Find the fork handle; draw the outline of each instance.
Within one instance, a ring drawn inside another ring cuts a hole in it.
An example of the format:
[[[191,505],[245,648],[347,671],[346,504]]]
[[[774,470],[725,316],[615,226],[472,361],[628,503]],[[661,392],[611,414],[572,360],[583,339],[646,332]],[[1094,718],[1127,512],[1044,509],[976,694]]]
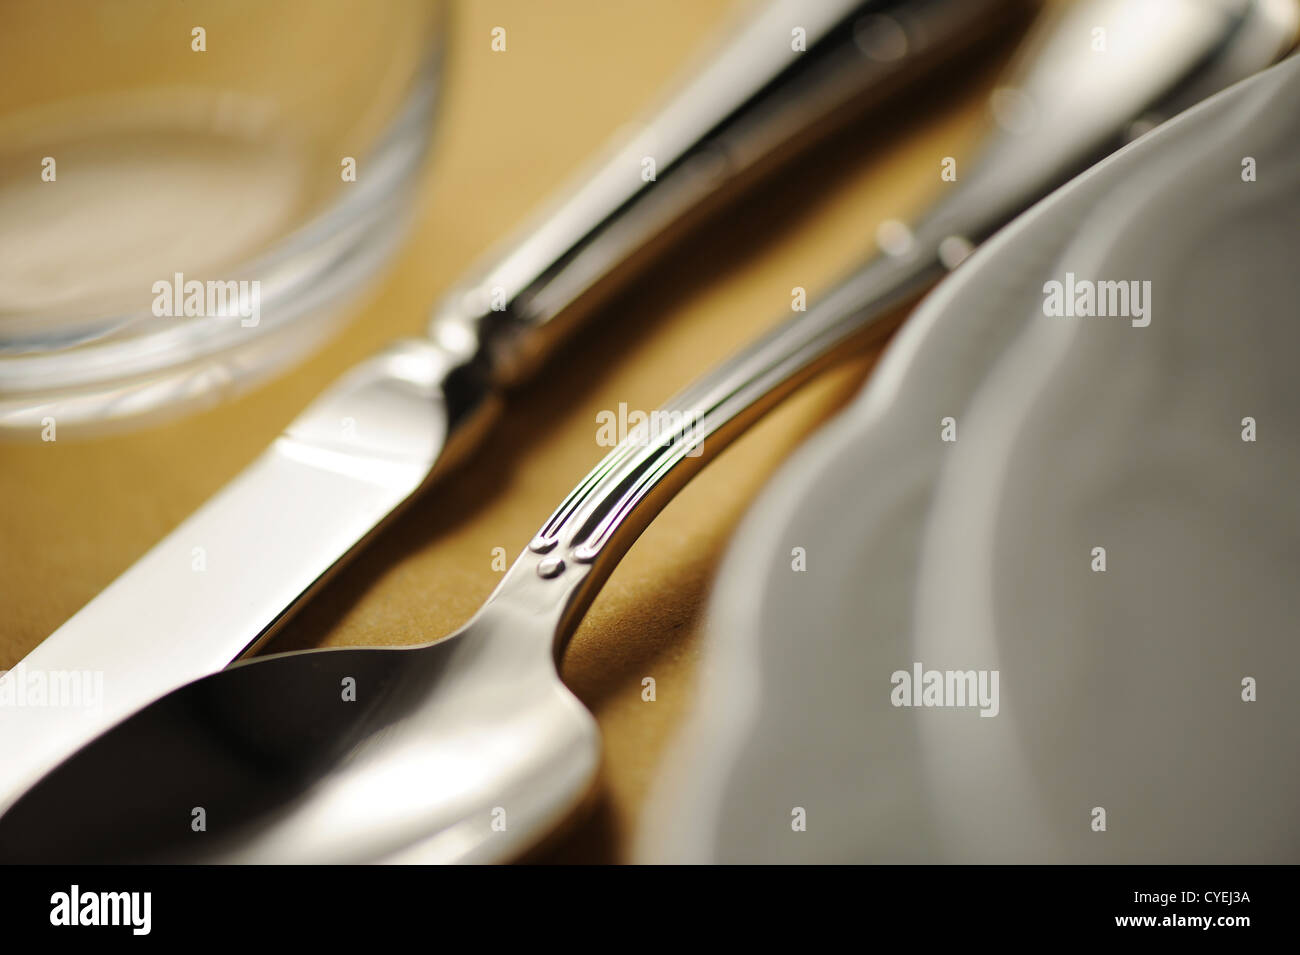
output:
[[[533,538],[494,596],[494,601],[511,601],[511,594],[525,602],[558,608],[556,654],[560,652],[600,585],[646,526],[699,469],[787,394],[853,342],[870,340],[868,333],[890,331],[904,309],[945,272],[935,245],[914,247],[903,255],[876,257],[805,312],[785,321],[687,388],[625,437],[574,489]],[[551,591],[545,596],[538,593],[539,586]]]

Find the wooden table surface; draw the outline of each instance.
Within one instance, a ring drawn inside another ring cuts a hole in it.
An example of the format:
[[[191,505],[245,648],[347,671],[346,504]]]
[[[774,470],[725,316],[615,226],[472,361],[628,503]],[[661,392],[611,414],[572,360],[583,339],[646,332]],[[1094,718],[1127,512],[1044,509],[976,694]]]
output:
[[[475,258],[519,221],[622,124],[642,111],[730,9],[722,0],[662,0],[654,4],[553,0],[491,0],[458,7],[439,133],[421,196],[416,226],[397,259],[335,338],[307,360],[276,379],[214,409],[114,437],[0,445],[0,668],[10,667],[250,462],[308,401],[349,365],[395,336],[418,333],[430,304]],[[597,442],[597,413],[626,406],[647,411],[790,312],[791,288],[802,285],[813,296],[873,249],[875,229],[885,218],[905,219],[945,186],[939,175],[942,156],[965,160],[975,142],[985,98],[1008,47],[1002,43],[919,93],[910,94],[773,183],[759,201],[727,215],[671,255],[609,307],[549,366],[547,380],[513,395],[507,416],[469,463],[433,487],[287,626],[268,651],[320,646],[415,644],[437,638],[467,620],[498,581],[494,547],[514,557],[570,488],[606,451]],[[546,862],[624,860],[644,794],[692,696],[710,584],[735,524],[783,459],[860,388],[876,356],[859,355],[810,384],[722,455],[667,508],[630,552],[591,608],[563,660],[563,678],[600,720],[606,761],[594,808],[536,858]],[[494,26],[507,28],[507,52],[490,51]],[[657,700],[642,702],[641,680],[655,677]]]

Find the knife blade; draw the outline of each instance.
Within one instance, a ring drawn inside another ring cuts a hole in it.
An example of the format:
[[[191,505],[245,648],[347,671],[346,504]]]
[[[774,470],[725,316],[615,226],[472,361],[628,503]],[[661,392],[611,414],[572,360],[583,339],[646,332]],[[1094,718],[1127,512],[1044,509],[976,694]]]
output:
[[[424,339],[404,340],[355,367],[307,408],[261,456],[0,679],[0,698],[16,699],[71,674],[94,673],[97,690],[85,706],[13,706],[0,708],[0,811],[78,747],[147,703],[254,650],[319,584],[435,475],[455,463],[500,408],[502,391],[527,377],[545,354],[609,295],[660,254],[672,239],[902,84],[969,44],[997,34],[1025,4],[1008,0],[775,0],[723,31],[727,38],[651,117],[633,131],[466,282],[449,292],[435,310]],[[658,175],[644,178],[644,157],[656,158]]]

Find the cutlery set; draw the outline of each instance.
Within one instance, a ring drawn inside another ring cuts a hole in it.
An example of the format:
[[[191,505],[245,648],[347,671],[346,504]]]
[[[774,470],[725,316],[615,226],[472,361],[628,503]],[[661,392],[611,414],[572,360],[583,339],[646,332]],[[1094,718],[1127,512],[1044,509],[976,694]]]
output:
[[[668,99],[480,268],[435,306],[424,337],[403,340],[353,368],[298,416],[268,450],[24,659],[28,671],[88,670],[104,674],[104,693],[93,720],[80,712],[12,710],[0,725],[0,810],[61,760],[101,731],[162,694],[220,669],[266,641],[297,604],[415,493],[468,452],[501,410],[501,389],[523,381],[550,348],[716,205],[773,173],[873,102],[966,45],[997,32],[1017,6],[998,0],[925,0],[903,3],[782,0],[736,22],[722,45]],[[861,53],[859,25],[868,14],[911,39],[898,56],[873,58]],[[202,544],[207,570],[193,573],[192,550]],[[805,30],[805,51],[792,49],[792,23]],[[657,161],[653,182],[642,177],[646,155]]]
[[[751,12],[663,108],[435,309],[424,338],[401,341],[353,369],[298,417],[257,461],[22,661],[30,670],[96,670],[105,673],[103,706],[94,719],[55,711],[9,710],[0,723],[0,861],[486,862],[516,859],[572,814],[594,782],[602,745],[595,721],[560,680],[556,666],[575,627],[620,558],[673,495],[734,438],[826,364],[894,329],[910,305],[1015,217],[1144,131],[1283,58],[1296,38],[1297,10],[1292,0],[1085,0],[1043,13],[995,94],[981,153],[931,209],[836,287],[669,400],[655,419],[670,427],[634,430],[584,477],[533,537],[481,610],[458,632],[415,648],[317,650],[240,660],[430,480],[466,456],[512,386],[544,371],[543,358],[679,235],[784,168],[794,155],[1015,19],[1017,4],[989,0],[775,1]],[[203,539],[211,571],[190,573],[190,548]],[[191,831],[194,808],[205,810],[207,832]],[[641,176],[645,156],[657,160],[653,181]],[[790,41],[796,27],[806,34],[806,50]]]

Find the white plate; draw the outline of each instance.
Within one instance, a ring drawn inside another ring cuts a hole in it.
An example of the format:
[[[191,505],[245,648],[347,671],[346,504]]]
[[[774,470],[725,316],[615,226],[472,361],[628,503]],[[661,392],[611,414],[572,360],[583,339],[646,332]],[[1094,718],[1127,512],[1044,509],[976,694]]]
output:
[[[1300,218],[1300,60],[1293,59],[1156,130],[1045,200],[982,248],[916,311],[857,403],[799,452],[762,496],[738,533],[717,582],[696,711],[669,756],[639,836],[642,861],[1297,861],[1300,857],[1300,714],[1298,616],[1300,608],[1300,402],[1295,399]],[[1043,311],[1045,281],[1077,278],[1151,281],[1151,325],[1135,328],[1128,318],[1050,318]],[[893,675],[919,662],[925,670],[998,672],[998,715],[983,719],[977,707],[895,707]],[[940,441],[941,418],[957,419],[957,442]],[[1257,182],[1241,181],[1244,156],[1256,159]],[[1106,572],[1092,571],[1094,546],[1106,547]],[[1245,416],[1256,419],[1258,441],[1241,440]],[[1255,702],[1242,700],[1244,678],[1257,680]],[[806,555],[806,571],[792,569],[796,547]]]

